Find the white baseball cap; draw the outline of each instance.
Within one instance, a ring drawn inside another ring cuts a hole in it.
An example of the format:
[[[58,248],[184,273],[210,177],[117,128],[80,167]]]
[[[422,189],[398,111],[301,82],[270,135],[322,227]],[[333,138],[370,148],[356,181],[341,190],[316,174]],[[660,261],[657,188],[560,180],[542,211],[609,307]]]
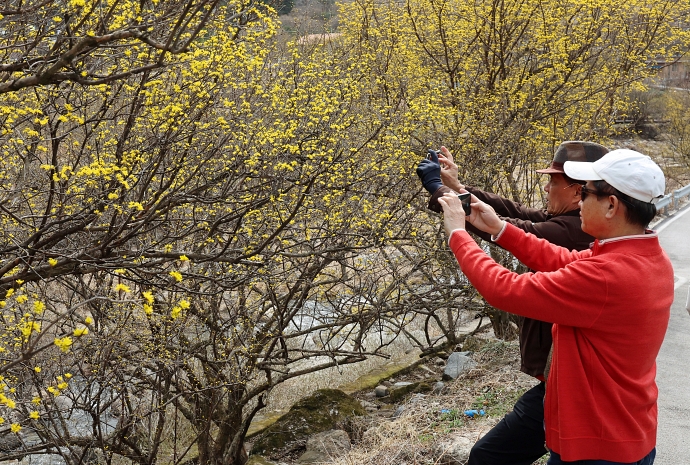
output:
[[[661,169],[650,157],[629,149],[619,149],[609,152],[595,162],[588,162],[566,161],[564,165],[565,174],[569,177],[576,180],[589,181],[603,180],[619,191],[635,199],[649,203],[655,203],[658,198],[663,197],[665,189],[665,178]]]

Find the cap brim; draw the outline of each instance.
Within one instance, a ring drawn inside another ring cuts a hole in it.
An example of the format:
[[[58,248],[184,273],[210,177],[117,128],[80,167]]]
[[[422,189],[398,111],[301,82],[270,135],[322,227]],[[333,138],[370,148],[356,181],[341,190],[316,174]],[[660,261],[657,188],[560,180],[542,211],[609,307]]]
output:
[[[603,179],[595,172],[593,167],[594,163],[592,162],[566,161],[564,164],[564,171],[567,176],[575,180],[588,181],[599,180]]]
[[[542,174],[564,174],[564,171],[553,168],[546,168],[548,169],[544,169],[536,170],[537,173]]]

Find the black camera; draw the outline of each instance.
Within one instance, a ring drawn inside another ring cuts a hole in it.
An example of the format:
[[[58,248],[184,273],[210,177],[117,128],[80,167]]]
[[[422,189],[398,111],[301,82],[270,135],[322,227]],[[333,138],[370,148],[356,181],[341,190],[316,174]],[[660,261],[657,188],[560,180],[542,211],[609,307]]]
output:
[[[462,206],[466,216],[469,216],[471,213],[471,194],[469,193],[461,193],[457,195],[460,200],[462,205]]]

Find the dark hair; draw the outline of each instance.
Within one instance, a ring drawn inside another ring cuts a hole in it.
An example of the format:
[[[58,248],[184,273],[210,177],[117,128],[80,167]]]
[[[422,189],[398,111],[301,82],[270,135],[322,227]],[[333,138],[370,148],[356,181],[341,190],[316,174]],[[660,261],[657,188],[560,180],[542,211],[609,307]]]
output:
[[[641,226],[646,228],[657,213],[656,207],[653,204],[641,201],[621,192],[603,180],[593,181],[593,185],[597,191],[616,196],[626,205],[625,214],[626,220],[630,223]]]
[[[564,173],[562,173],[562,175],[568,185],[576,184],[585,185],[586,181],[578,180],[573,179],[568,176]]]

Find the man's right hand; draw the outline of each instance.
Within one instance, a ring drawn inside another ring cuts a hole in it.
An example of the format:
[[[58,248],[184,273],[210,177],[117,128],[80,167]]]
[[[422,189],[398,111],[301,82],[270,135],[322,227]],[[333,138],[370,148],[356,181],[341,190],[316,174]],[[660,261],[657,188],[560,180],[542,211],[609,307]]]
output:
[[[461,192],[465,186],[458,181],[458,167],[454,162],[453,156],[445,146],[441,146],[438,158],[441,168],[440,177],[443,184],[448,187],[457,192]]]

